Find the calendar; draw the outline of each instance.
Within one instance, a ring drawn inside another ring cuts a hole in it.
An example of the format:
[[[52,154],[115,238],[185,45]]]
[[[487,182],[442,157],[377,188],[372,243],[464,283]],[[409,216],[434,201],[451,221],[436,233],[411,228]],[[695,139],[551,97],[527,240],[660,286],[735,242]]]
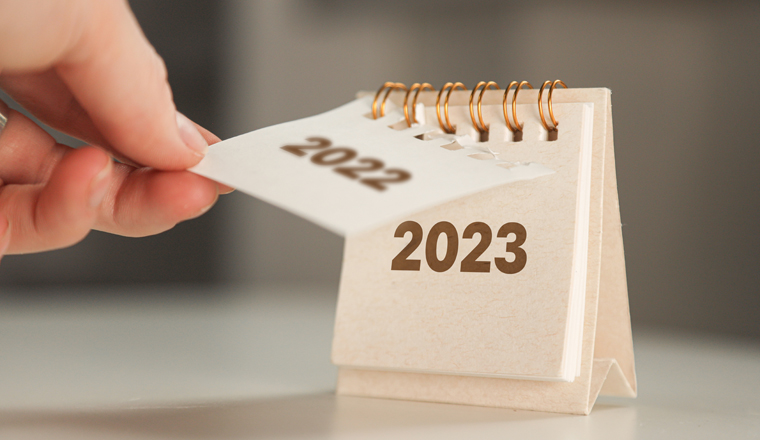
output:
[[[462,83],[447,83],[437,91],[429,84],[386,83],[375,93],[361,93],[355,101],[323,114],[258,130],[216,144],[193,171],[292,212],[346,237],[331,360],[339,367],[338,394],[479,405],[588,415],[599,393],[635,397],[636,386],[613,147],[610,91],[606,89],[567,89],[559,79],[535,89],[527,81],[513,82],[502,90],[496,82],[480,82],[470,91]]]

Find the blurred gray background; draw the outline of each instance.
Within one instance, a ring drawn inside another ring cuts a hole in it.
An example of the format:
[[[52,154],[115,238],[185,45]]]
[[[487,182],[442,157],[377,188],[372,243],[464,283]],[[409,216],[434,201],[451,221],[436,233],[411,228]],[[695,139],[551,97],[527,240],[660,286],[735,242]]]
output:
[[[149,39],[166,61],[179,109],[223,138],[326,110],[351,100],[357,90],[375,90],[383,81],[429,82],[438,87],[446,81],[461,81],[471,86],[480,80],[508,81],[527,79],[535,85],[559,77],[572,87],[610,87],[613,92],[613,112],[619,191],[626,252],[631,312],[635,324],[653,324],[760,338],[760,196],[760,107],[760,3],[755,1],[709,2],[598,1],[590,2],[273,0],[269,1],[130,1]],[[337,288],[342,254],[342,239],[285,212],[240,194],[225,196],[210,213],[154,238],[128,239],[95,232],[74,248],[41,254],[5,257],[0,266],[0,294],[7,289],[21,301],[51,294],[51,287],[68,286],[67,292],[88,291],[94,285],[256,284],[299,281]],[[103,289],[104,294],[129,295],[130,289]]]

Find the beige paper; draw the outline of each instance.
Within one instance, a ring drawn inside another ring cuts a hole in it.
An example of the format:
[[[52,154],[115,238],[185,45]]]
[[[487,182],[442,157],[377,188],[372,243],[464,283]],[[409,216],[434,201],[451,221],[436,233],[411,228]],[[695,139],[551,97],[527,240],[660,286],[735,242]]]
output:
[[[523,282],[536,284],[536,293],[519,295],[500,302],[499,289],[510,275],[412,271],[392,279],[384,278],[375,257],[385,252],[385,259],[399,250],[386,245],[397,224],[391,224],[371,232],[347,238],[335,337],[334,360],[340,367],[338,392],[343,394],[504,407],[581,414],[588,414],[599,392],[635,397],[636,388],[615,173],[609,91],[605,89],[556,90],[554,104],[593,102],[593,128],[586,266],[583,312],[583,334],[579,376],[571,382],[507,379],[502,376],[531,376],[556,379],[564,352],[562,344],[569,310],[567,291],[551,296],[558,285],[569,286],[568,262],[578,247],[572,241],[572,226],[563,201],[578,194],[558,197],[552,209],[545,204],[551,194],[541,194],[538,185],[543,180],[554,190],[573,173],[562,173],[562,161],[573,162],[560,151],[554,156],[543,154],[539,159],[557,168],[558,173],[531,181],[512,183],[450,202],[412,216],[427,232],[432,222],[446,219],[456,226],[461,238],[461,227],[474,220],[482,221],[492,228],[516,215],[528,219],[530,209],[520,213],[520,206],[541,210],[535,218],[544,217],[544,224],[529,222],[528,230],[538,232],[534,248],[528,247],[528,256],[541,255],[544,262],[550,246],[556,248],[556,267],[524,273]],[[570,139],[572,120],[567,113],[557,141],[546,144],[561,145],[562,139]],[[526,137],[537,126],[537,113],[524,112]],[[536,103],[537,92],[525,91],[520,94],[519,104]],[[494,100],[496,93],[487,93],[484,103]],[[562,222],[548,229],[552,216]],[[519,284],[518,277],[508,280],[509,287]],[[502,145],[503,149],[520,149],[515,145]],[[532,200],[521,205],[509,201]],[[484,254],[485,261],[494,255]],[[507,190],[512,197],[503,197]]]
[[[541,177],[552,172],[537,164],[522,164],[508,168],[498,166],[496,160],[479,160],[467,157],[480,151],[464,149],[454,152],[438,147],[453,142],[449,135],[424,142],[414,136],[428,131],[430,127],[416,127],[397,130],[388,127],[405,119],[398,106],[389,105],[386,117],[371,119],[372,96],[358,99],[325,113],[260,129],[214,144],[201,162],[189,170],[220,182],[300,216],[340,235],[350,235],[382,225],[399,217],[460,197],[510,182]]]

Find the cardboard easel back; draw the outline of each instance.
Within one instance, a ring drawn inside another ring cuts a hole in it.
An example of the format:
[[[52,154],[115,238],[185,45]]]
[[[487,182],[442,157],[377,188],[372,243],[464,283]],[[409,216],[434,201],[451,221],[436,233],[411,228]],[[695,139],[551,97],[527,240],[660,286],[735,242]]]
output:
[[[636,389],[625,280],[624,262],[614,167],[614,157],[611,132],[610,92],[606,89],[557,90],[554,98],[556,103],[569,102],[594,102],[594,133],[591,193],[591,209],[583,343],[580,375],[571,383],[505,379],[497,378],[372,370],[340,367],[337,392],[340,394],[477,405],[578,414],[588,414],[600,391],[616,395],[634,396]],[[520,102],[534,102],[538,94],[528,91],[520,95]],[[352,245],[350,236],[346,242],[346,256]],[[595,356],[595,344],[598,340],[599,346]]]
[[[631,328],[623,242],[617,185],[611,111],[611,106],[607,106],[607,132],[605,147],[603,221],[603,239],[599,303],[594,357],[596,361],[609,364],[610,370],[599,394],[626,397],[636,397],[637,389]],[[601,371],[605,368],[600,365]]]

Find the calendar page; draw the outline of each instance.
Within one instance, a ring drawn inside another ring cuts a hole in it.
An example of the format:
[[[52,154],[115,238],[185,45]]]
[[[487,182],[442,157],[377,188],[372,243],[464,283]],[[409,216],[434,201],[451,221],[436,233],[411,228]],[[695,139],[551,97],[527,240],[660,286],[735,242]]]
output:
[[[408,128],[399,124],[404,119],[401,111],[390,109],[386,116],[375,120],[371,118],[372,97],[364,97],[323,114],[257,130],[213,145],[205,158],[191,171],[223,183],[303,217],[340,235],[346,235],[370,229],[411,213],[490,188],[512,182],[538,178],[554,173],[554,169],[535,162],[513,163],[486,155],[476,143],[459,140],[466,147],[454,150],[441,147],[458,141],[455,135],[442,135],[430,139],[422,134],[441,130],[430,125]]]
[[[553,109],[562,119],[562,128],[556,141],[541,139],[536,106],[521,109],[525,118],[524,139],[518,142],[487,142],[491,154],[508,163],[540,163],[556,172],[539,178],[509,183],[443,203],[362,234],[347,238],[333,346],[333,362],[343,367],[391,371],[571,382],[580,374],[588,252],[592,149],[593,103],[556,104]]]

